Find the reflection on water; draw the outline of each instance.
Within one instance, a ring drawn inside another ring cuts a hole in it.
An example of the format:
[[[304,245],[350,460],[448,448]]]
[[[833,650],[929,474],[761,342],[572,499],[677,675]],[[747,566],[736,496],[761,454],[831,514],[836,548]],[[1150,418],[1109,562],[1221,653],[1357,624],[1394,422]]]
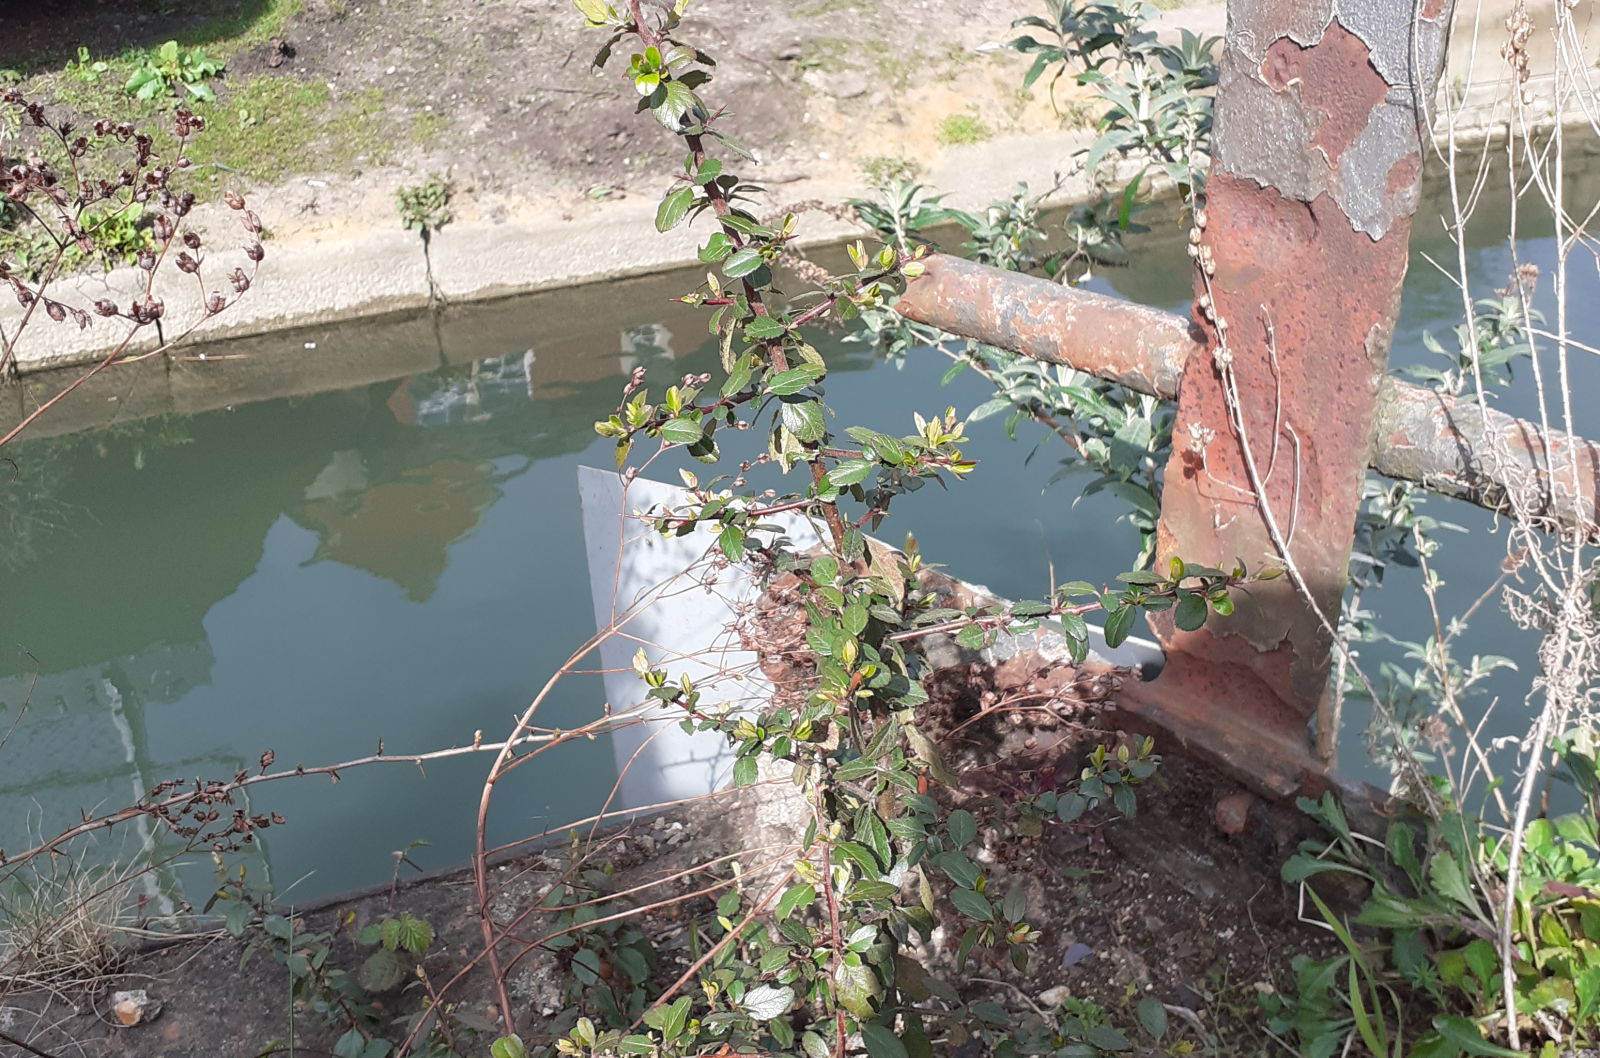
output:
[[[391,752],[420,751],[497,736],[593,626],[576,491],[577,465],[610,465],[610,447],[591,428],[615,403],[618,378],[642,365],[655,391],[717,360],[699,317],[669,300],[697,277],[675,275],[539,296],[448,313],[234,342],[242,359],[107,377],[73,395],[41,435],[12,449],[18,475],[0,496],[0,730],[16,725],[0,756],[0,849],[132,799],[162,779],[230,776],[273,748],[280,764],[321,764],[371,753],[380,737]],[[1107,495],[1076,501],[1071,481],[1046,491],[1060,452],[1007,442],[1000,417],[969,428],[981,472],[948,492],[930,487],[903,499],[884,536],[914,530],[926,555],[1010,597],[1037,596],[1049,579],[1110,579],[1138,549]],[[294,892],[300,898],[388,878],[391,851],[423,838],[426,867],[463,859],[487,760],[466,760],[348,772],[336,788],[321,779],[257,789],[255,811],[280,811],[290,825],[269,831],[262,861],[282,890],[315,870]],[[914,355],[899,369],[829,335],[813,336],[836,375],[828,393],[841,421],[904,433],[912,410],[971,409],[987,395],[970,372],[941,387],[944,359]],[[496,796],[490,841],[515,838],[598,809],[616,776],[609,746],[582,742],[514,774]],[[1421,332],[1452,327],[1460,301],[1419,254],[1442,256],[1424,206],[1393,361],[1422,360]],[[1449,540],[1438,560],[1448,606],[1463,608],[1482,588],[1504,547],[1485,513],[1437,499],[1428,511],[1474,530],[1467,540]],[[1149,236],[1131,268],[1107,271],[1093,286],[1178,310],[1190,295],[1179,229]],[[1530,674],[1533,640],[1487,609],[1462,640],[1463,652],[1513,653],[1525,670],[1497,675],[1490,691],[1517,706]],[[1401,638],[1424,639],[1432,624],[1413,571],[1395,570],[1369,604]],[[570,728],[592,717],[604,698],[597,676],[564,680],[542,711],[540,723]],[[1470,264],[1484,293],[1510,272],[1501,218],[1485,217],[1474,230]],[[205,865],[151,879],[151,897],[172,900],[203,888]],[[1600,292],[1589,275],[1574,301],[1575,328],[1599,334]],[[1507,412],[1532,414],[1526,379],[1497,400]],[[1579,388],[1600,386],[1593,358],[1573,362]],[[1550,241],[1532,239],[1521,253],[1548,268]],[[1343,760],[1359,769],[1359,716]],[[677,462],[664,458],[650,473],[668,478]],[[1398,654],[1366,647],[1368,662]]]

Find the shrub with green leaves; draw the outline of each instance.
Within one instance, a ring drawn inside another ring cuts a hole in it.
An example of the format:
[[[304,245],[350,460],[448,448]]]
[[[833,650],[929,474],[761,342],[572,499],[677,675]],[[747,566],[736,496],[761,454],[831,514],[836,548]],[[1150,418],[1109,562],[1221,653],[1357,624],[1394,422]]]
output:
[[[436,173],[431,173],[421,184],[401,186],[395,193],[397,211],[406,230],[416,231],[426,242],[430,234],[437,231],[454,218],[449,206],[450,190],[448,183]]]
[[[621,45],[636,46],[625,71],[644,110],[682,144],[683,160],[657,210],[656,227],[664,232],[698,219],[711,224],[699,250],[706,281],[679,300],[709,312],[707,327],[719,345],[722,378],[694,373],[654,395],[636,371],[614,413],[595,430],[615,443],[616,463],[679,447],[704,464],[718,464],[747,431],[766,443],[729,474],[705,482],[684,471],[684,501],[643,514],[663,536],[706,530],[722,560],[746,563],[765,584],[783,577],[802,601],[806,673],[797,695],[736,710],[709,686],[635,656],[649,703],[677,712],[686,731],[720,732],[734,751],[734,783],[754,784],[763,759],[790,776],[812,815],[783,874],[722,893],[710,929],[692,931],[689,943],[698,988],[650,995],[633,969],[615,973],[640,945],[581,923],[582,899],[550,948],[566,959],[583,992],[578,1020],[557,1047],[565,1055],[689,1055],[715,1048],[841,1058],[855,1035],[872,1058],[927,1058],[933,1037],[918,1002],[941,987],[909,954],[912,934],[930,938],[939,914],[958,923],[957,970],[979,949],[1024,968],[1039,937],[1022,888],[1001,891],[975,855],[979,822],[938,793],[953,777],[918,714],[927,697],[919,640],[944,634],[970,650],[1053,623],[1079,661],[1088,654],[1087,614],[1104,612],[1107,642],[1121,643],[1139,611],[1173,610],[1180,627],[1197,628],[1211,612],[1227,613],[1250,573],[1170,562],[1161,572],[1129,572],[1115,590],[1072,581],[1043,598],[1002,606],[947,607],[924,583],[921,552],[909,542],[899,551],[872,537],[897,497],[932,482],[954,486],[976,467],[963,453],[964,424],[953,410],[913,418],[914,430],[899,436],[860,426],[836,427],[822,398],[828,366],[806,339],[807,326],[877,313],[923,266],[925,247],[908,245],[903,226],[880,248],[848,247],[854,270],[800,296],[780,297],[773,267],[796,238],[796,216],[762,220],[748,204],[757,191],[736,169],[750,155],[722,127],[722,109],[701,99],[715,62],[683,39],[684,0],[669,9],[576,0],[578,9],[603,38],[595,63],[603,68]],[[1136,810],[1135,788],[1158,766],[1150,740],[1110,741],[1097,745],[1080,775],[1032,805],[1041,822]],[[770,520],[781,512],[799,512],[819,527],[821,546],[801,552]],[[746,478],[758,464],[800,479],[786,494],[757,491]],[[942,213],[910,187],[887,209],[921,208],[913,223],[928,223]],[[518,1058],[525,1045],[509,1036],[495,1044],[500,1058]],[[614,968],[609,982],[596,971],[602,958]]]
[[[1447,801],[1442,815],[1391,821],[1381,850],[1354,833],[1330,795],[1318,802],[1302,800],[1302,807],[1321,823],[1331,840],[1306,845],[1282,869],[1286,882],[1306,884],[1309,901],[1346,950],[1332,959],[1295,958],[1296,988],[1260,998],[1272,1031],[1296,1040],[1306,1058],[1336,1055],[1353,1034],[1373,1054],[1441,1058],[1469,1055],[1517,1055],[1486,1037],[1503,1038],[1508,985],[1502,974],[1497,908],[1508,886],[1509,837]],[[1592,735],[1580,728],[1551,746],[1563,763],[1562,775],[1580,796],[1580,811],[1531,821],[1524,830],[1511,927],[1513,980],[1508,984],[1523,1039],[1544,1037],[1547,1055],[1560,1043],[1591,1047],[1600,1041],[1600,845],[1595,810],[1600,797]],[[1355,875],[1372,886],[1356,917],[1345,922],[1316,891],[1314,878],[1332,872]],[[1436,785],[1442,799],[1450,789],[1442,777]]]
[[[181,96],[185,91],[190,96],[208,102],[215,102],[215,93],[206,82],[223,72],[224,64],[208,57],[202,48],[180,49],[176,41],[168,41],[152,54],[146,54],[123,87],[126,92],[139,100],[150,100],[170,95]]]

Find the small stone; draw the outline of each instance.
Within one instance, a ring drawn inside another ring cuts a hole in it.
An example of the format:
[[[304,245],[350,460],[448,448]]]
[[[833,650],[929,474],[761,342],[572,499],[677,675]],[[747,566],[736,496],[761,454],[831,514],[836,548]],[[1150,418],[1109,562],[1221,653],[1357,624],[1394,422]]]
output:
[[[112,1009],[119,1023],[126,1028],[155,1020],[161,1010],[161,1004],[149,996],[145,989],[118,991],[112,995]]]
[[[1064,985],[1058,985],[1039,994],[1038,999],[1040,1005],[1048,1009],[1060,1006],[1066,999],[1071,997],[1071,989]]]
[[[1215,808],[1214,816],[1216,824],[1223,833],[1233,836],[1242,833],[1245,828],[1254,799],[1249,792],[1239,791],[1221,798]]]

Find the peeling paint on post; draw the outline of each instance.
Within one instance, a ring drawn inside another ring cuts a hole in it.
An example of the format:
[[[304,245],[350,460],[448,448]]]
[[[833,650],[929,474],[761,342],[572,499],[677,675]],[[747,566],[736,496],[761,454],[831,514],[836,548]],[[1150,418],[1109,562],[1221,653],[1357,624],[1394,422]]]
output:
[[[1378,399],[1406,268],[1410,217],[1417,203],[1425,119],[1417,104],[1431,102],[1442,62],[1449,1],[1425,0],[1416,8],[1385,0],[1230,0],[1201,260],[1210,259],[1214,312],[1225,319],[1246,433],[1276,519],[1319,608],[1336,623]],[[1169,659],[1161,678],[1125,696],[1130,712],[1182,713],[1191,719],[1204,750],[1232,769],[1260,774],[1258,786],[1279,796],[1319,781],[1307,748],[1307,727],[1327,689],[1332,641],[1286,577],[1254,586],[1237,601],[1235,613],[1186,634],[1162,616],[1151,621]],[[1166,471],[1158,556],[1218,566],[1276,564],[1278,557],[1255,501],[1218,372],[1208,355],[1192,360],[1180,386],[1173,452]],[[1216,331],[1198,308],[1195,321],[1215,348]]]

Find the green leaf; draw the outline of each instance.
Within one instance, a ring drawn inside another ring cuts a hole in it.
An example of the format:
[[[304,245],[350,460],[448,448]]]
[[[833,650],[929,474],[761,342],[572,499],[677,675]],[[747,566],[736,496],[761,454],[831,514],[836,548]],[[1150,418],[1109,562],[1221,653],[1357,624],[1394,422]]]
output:
[[[792,395],[812,384],[820,377],[821,371],[813,365],[805,365],[784,371],[773,376],[767,382],[767,392],[779,396],[787,396]],[[763,321],[757,319],[747,325],[747,334],[755,323]],[[781,326],[778,333],[782,333]]]
[[[1447,1042],[1478,1058],[1525,1058],[1524,1052],[1514,1051],[1491,1044],[1484,1040],[1478,1026],[1466,1017],[1440,1015],[1433,1019],[1433,1026]]]
[[[1178,628],[1185,631],[1195,631],[1203,626],[1207,617],[1207,603],[1203,596],[1179,588],[1177,592],[1177,602],[1174,612],[1174,619]]]
[[[385,992],[399,983],[404,975],[398,959],[394,952],[381,947],[365,960],[357,974],[357,980],[367,992],[378,993]]]
[[[721,260],[733,251],[733,242],[725,233],[719,231],[712,234],[708,239],[706,244],[697,251],[697,255],[702,262],[713,263]]]
[[[964,933],[958,945],[955,966],[956,972],[960,973],[964,968],[966,960],[978,938],[978,927],[970,927]]]
[[[691,997],[683,996],[673,1003],[667,1010],[667,1017],[661,1030],[664,1038],[669,1041],[674,1040],[682,1034],[691,1008]]]
[[[1026,914],[1027,908],[1027,892],[1022,886],[1017,886],[1008,891],[1002,903],[1002,914],[1007,921],[1014,924],[1022,921]]]
[[[266,915],[262,921],[262,928],[270,936],[280,940],[290,940],[292,935],[290,923],[285,917],[278,915]]]
[[[660,203],[655,220],[655,225],[658,232],[664,233],[674,228],[682,221],[693,201],[693,188],[689,186],[682,186],[667,194]]]
[[[721,389],[721,394],[725,397],[731,396],[742,391],[749,382],[753,371],[752,357],[748,356],[743,356],[733,363],[728,373],[728,377]],[[731,335],[733,330],[730,324],[727,334]]]
[[[781,921],[789,917],[795,910],[807,906],[815,900],[816,894],[812,885],[801,883],[788,888],[780,899],[775,911],[776,918]]]
[[[981,894],[973,890],[957,887],[950,892],[951,903],[965,916],[978,921],[987,922],[993,920],[993,910],[988,900]]]
[[[748,275],[761,266],[763,262],[759,251],[752,247],[745,247],[731,254],[723,264],[723,274],[729,278],[738,278]]]
[[[761,985],[747,992],[741,1005],[752,1019],[759,1022],[769,1021],[779,1017],[788,1010],[794,999],[794,993],[790,988]]]
[[[1130,632],[1136,607],[1120,603],[1107,617],[1104,628],[1105,641],[1108,647],[1116,647],[1126,640]]]
[[[491,1058],[526,1058],[526,1049],[519,1035],[513,1034],[495,1040],[491,1047]]]
[[[660,435],[663,440],[675,444],[691,444],[700,440],[703,434],[703,425],[683,416],[669,421],[662,426]]]
[[[1085,1031],[1083,1039],[1104,1051],[1120,1051],[1127,1050],[1130,1046],[1125,1036],[1105,1025],[1100,1025]]]
[[[1072,822],[1082,816],[1087,807],[1087,799],[1076,793],[1061,795],[1057,803],[1057,816],[1063,822]]]
[[[334,1045],[333,1054],[338,1058],[362,1058],[367,1042],[358,1029],[352,1028],[342,1035]]]
[[[863,1020],[873,1017],[876,1012],[871,1001],[882,997],[882,986],[873,970],[867,965],[854,965],[841,961],[834,972],[833,980],[835,996],[840,1006],[856,1017]]]
[[[574,974],[583,985],[594,985],[599,979],[600,962],[598,954],[589,948],[579,948],[573,955],[572,966]]]
[[[908,1058],[907,1052],[903,1044],[890,1028],[874,1023],[864,1023],[860,1027],[861,1036],[870,1058]]]
[[[696,105],[697,101],[691,89],[681,81],[674,80],[661,85],[657,91],[660,97],[658,102],[656,94],[652,95],[652,113],[663,127],[674,132],[678,131],[682,117]]]
[[[431,925],[425,921],[415,917],[408,913],[402,913],[398,920],[398,944],[413,955],[422,955],[432,943],[434,935]]]
[[[737,761],[733,770],[733,778],[736,786],[750,786],[756,781],[758,772],[757,759],[753,756],[744,756]]]
[[[783,424],[798,441],[810,443],[820,441],[825,434],[826,430],[822,409],[817,401],[794,402],[786,402],[782,404],[781,419]]]
[[[951,812],[947,818],[946,827],[952,843],[959,848],[971,843],[976,838],[977,828],[975,817],[969,811],[958,809]]]
[[[937,859],[940,870],[959,886],[969,889],[974,889],[981,874],[976,865],[962,853],[953,851],[944,853]]]
[[[874,470],[874,464],[864,459],[844,460],[827,475],[828,481],[837,488],[842,488],[861,482]]]
[[[720,531],[718,543],[725,557],[731,562],[737,562],[742,559],[744,546],[744,533],[739,527],[732,525],[727,525]]]
[[[1285,862],[1281,870],[1283,880],[1291,884],[1295,884],[1315,875],[1331,871],[1344,871],[1362,877],[1366,877],[1365,873],[1343,864],[1320,859],[1305,853],[1296,853]]]
[[[764,317],[758,316],[747,321],[745,325],[745,332],[748,337],[759,340],[778,338],[786,332],[787,328],[781,320],[768,316]],[[795,373],[791,371],[777,377]],[[770,391],[772,383],[768,383]],[[802,388],[796,385],[795,389]]]
[[[880,868],[875,856],[871,851],[859,844],[851,842],[840,842],[834,846],[835,861],[842,863],[846,860],[853,861],[869,878],[875,878],[879,872]]]
[[[1137,1014],[1140,1024],[1149,1035],[1159,1042],[1165,1033],[1167,1026],[1167,1013],[1161,1001],[1152,996],[1145,996],[1138,1005]]]

